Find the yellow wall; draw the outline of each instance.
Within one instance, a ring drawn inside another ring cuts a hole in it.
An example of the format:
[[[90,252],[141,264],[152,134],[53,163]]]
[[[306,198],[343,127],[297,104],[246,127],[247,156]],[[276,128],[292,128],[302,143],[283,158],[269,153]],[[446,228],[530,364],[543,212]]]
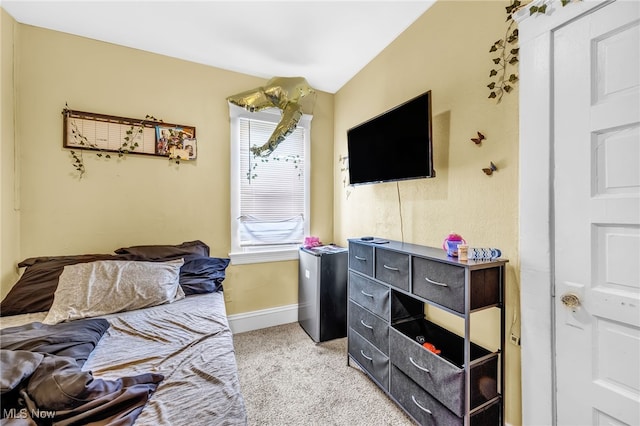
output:
[[[16,161],[15,129],[14,122],[14,86],[13,81],[14,59],[14,31],[16,23],[4,10],[0,8],[0,96],[1,100],[0,109],[1,130],[0,137],[0,249],[0,298],[4,296],[17,277],[16,268],[16,260],[20,249],[19,232],[19,205],[18,182],[16,172],[18,165]]]
[[[2,11],[2,142],[0,154],[2,179],[0,266],[3,296],[15,278],[15,262],[29,256],[109,251],[130,244],[176,243],[199,238],[211,246],[213,256],[226,256],[230,248],[229,185],[229,133],[226,97],[264,83],[262,79],[17,23]],[[487,98],[488,73],[493,65],[488,50],[495,40],[505,36],[505,2],[439,1],[335,95],[319,93],[314,110],[312,141],[312,235],[344,245],[349,237],[372,235],[438,247],[450,231],[460,232],[472,246],[498,246],[509,260],[507,275],[507,325],[517,318],[519,266],[518,239],[518,127],[517,92],[506,96],[500,105]],[[433,91],[435,179],[352,187],[344,186],[345,172],[338,156],[346,154],[346,129],[427,90]],[[73,109],[137,118],[150,114],[166,121],[197,126],[199,160],[175,166],[163,159],[130,155],[124,160],[104,161],[86,153],[87,175],[81,180],[75,178],[68,151],[62,148],[62,109],[66,103]],[[225,286],[233,289],[233,299],[227,306],[229,315],[297,303],[297,261],[230,266]],[[506,420],[512,425],[520,424],[520,348],[506,345]],[[473,315],[473,339],[493,347],[498,318],[493,311]],[[460,321],[430,309],[434,320],[460,327]],[[480,171],[492,160],[500,169],[489,178]],[[481,130],[488,138],[479,148],[469,140]],[[13,164],[14,150],[20,159]],[[333,187],[326,179],[334,176]]]
[[[142,244],[173,244],[198,238],[211,246],[212,256],[227,257],[230,249],[229,164],[229,118],[226,97],[264,84],[267,80],[35,27],[17,24],[16,67],[17,128],[21,170],[20,251],[13,262],[30,256],[106,252],[122,246]],[[91,153],[84,153],[87,174],[79,181],[73,168],[68,150],[62,148],[62,110],[67,103],[70,109],[143,119],[147,113],[168,122],[196,126],[198,142],[198,160],[177,165],[162,158],[130,155],[122,159],[101,160]],[[232,314],[297,303],[297,261],[229,267],[225,287],[233,289],[233,298],[226,308]],[[312,217],[311,232],[326,240],[332,237],[332,186],[327,187],[325,177],[331,176],[333,164],[333,95],[320,92],[316,101],[312,126]]]
[[[447,234],[453,231],[462,234],[472,247],[498,247],[509,260],[507,275],[507,330],[519,303],[518,277],[518,94],[513,93],[504,97],[500,105],[488,98],[489,71],[494,66],[489,51],[490,46],[505,34],[505,2],[467,1],[439,1],[339,91],[335,96],[334,239],[344,245],[347,238],[369,235],[439,247]],[[427,90],[432,90],[434,158],[437,178],[350,187],[342,183],[347,176],[338,157],[347,154],[346,131],[351,127]],[[512,424],[520,424],[520,347],[506,344],[506,421]],[[473,314],[472,334],[475,341],[495,348],[499,341],[499,316],[497,310]],[[428,312],[436,322],[451,324],[462,334],[462,322],[431,308]],[[469,140],[480,130],[487,138],[479,147]],[[493,160],[499,171],[487,177],[482,171]]]

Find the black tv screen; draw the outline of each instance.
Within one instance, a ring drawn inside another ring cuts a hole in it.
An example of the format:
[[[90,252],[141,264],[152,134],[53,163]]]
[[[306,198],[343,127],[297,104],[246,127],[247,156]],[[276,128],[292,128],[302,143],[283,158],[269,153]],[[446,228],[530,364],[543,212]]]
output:
[[[428,91],[371,119],[352,128],[347,131],[349,172],[349,184],[354,185],[434,177],[432,146],[432,129],[431,92]]]

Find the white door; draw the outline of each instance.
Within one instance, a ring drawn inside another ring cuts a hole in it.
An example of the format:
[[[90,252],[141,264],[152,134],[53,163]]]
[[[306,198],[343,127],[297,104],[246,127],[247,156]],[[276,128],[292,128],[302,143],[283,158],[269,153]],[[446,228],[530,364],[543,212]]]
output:
[[[603,7],[555,31],[553,37],[554,72],[553,149],[554,197],[554,250],[557,425],[640,425],[640,58],[640,1],[620,0]]]

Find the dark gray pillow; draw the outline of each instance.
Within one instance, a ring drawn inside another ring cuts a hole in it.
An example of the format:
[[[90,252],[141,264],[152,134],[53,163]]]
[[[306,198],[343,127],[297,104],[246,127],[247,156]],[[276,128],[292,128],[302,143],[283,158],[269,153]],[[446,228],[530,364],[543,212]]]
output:
[[[122,254],[132,254],[150,260],[168,260],[190,255],[209,256],[210,250],[209,246],[199,240],[184,242],[177,245],[145,245],[126,247],[115,250],[115,253]]]
[[[231,259],[223,258],[218,258],[192,255],[184,257],[184,263],[181,268],[179,282],[185,294],[185,295],[207,293],[218,291],[222,289],[222,283],[226,275],[226,269]]]

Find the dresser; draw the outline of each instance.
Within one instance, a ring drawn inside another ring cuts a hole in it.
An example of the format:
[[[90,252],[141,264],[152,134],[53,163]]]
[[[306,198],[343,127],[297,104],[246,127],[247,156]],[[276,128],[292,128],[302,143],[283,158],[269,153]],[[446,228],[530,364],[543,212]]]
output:
[[[348,342],[348,362],[353,362],[415,421],[422,425],[499,425],[504,423],[504,415],[502,391],[504,387],[504,366],[503,351],[505,340],[504,284],[506,259],[487,261],[460,261],[456,258],[448,257],[442,249],[379,239],[367,240],[349,239],[347,332]],[[483,347],[471,341],[470,328],[473,313],[486,309],[498,309],[500,317],[499,347],[492,350]],[[461,318],[464,324],[464,332],[462,336],[432,322],[425,316],[425,303],[434,309],[441,309]],[[426,349],[422,343],[433,344],[433,350]]]

